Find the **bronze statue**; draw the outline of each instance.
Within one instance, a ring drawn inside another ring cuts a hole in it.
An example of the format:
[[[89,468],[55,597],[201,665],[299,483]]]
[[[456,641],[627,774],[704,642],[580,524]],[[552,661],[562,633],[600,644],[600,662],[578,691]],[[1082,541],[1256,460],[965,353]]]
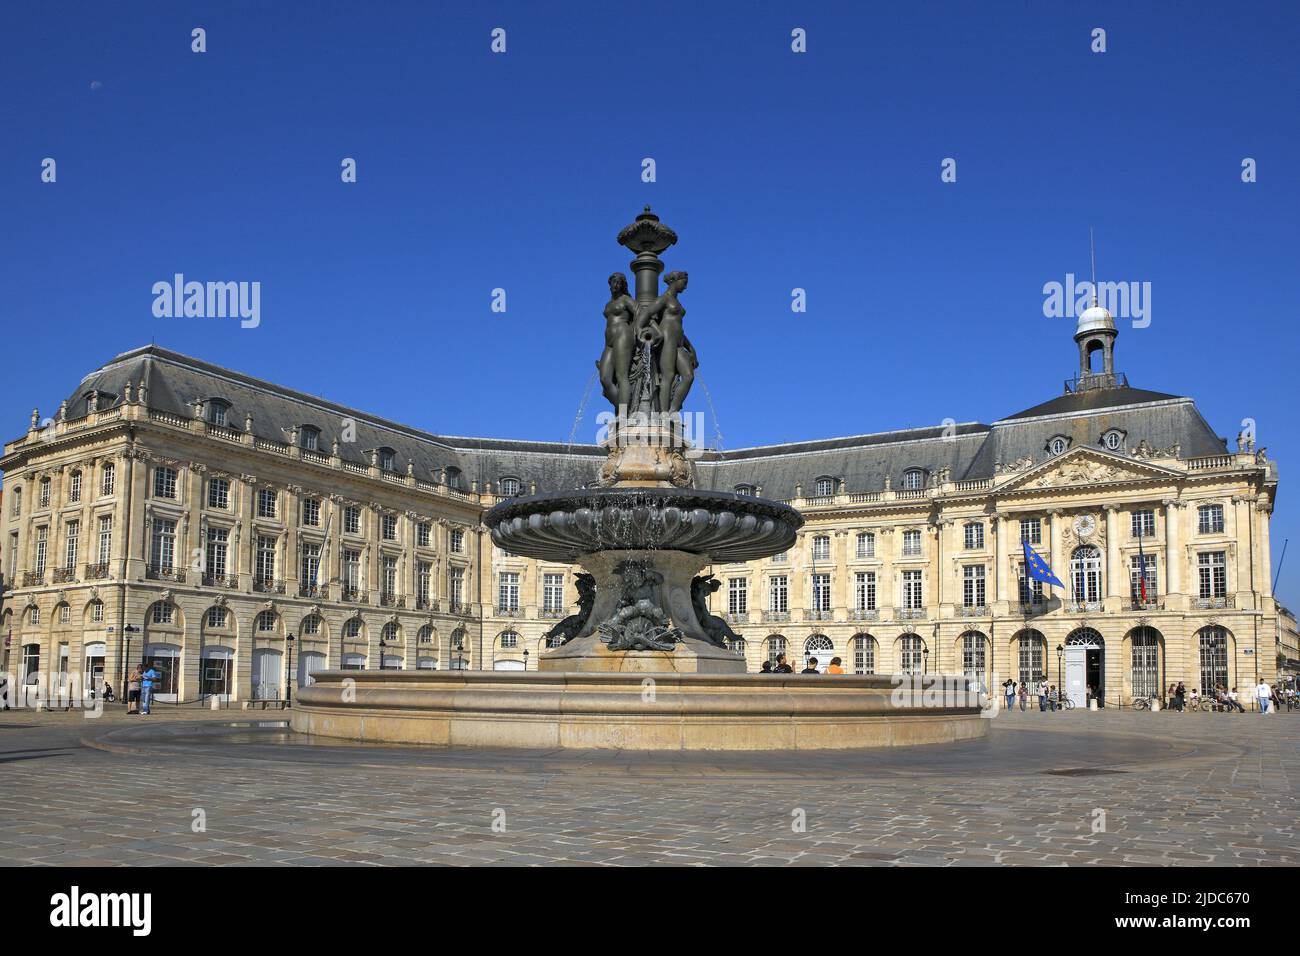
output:
[[[583,629],[591,613],[595,600],[595,577],[588,573],[578,573],[575,577],[575,586],[578,592],[578,613],[565,617],[542,636],[548,647],[554,646],[558,647],[577,637]],[[558,637],[564,638],[553,645],[549,642]]]
[[[629,560],[618,563],[614,570],[621,580],[620,606],[610,618],[597,626],[610,651],[637,650],[654,650],[671,651],[681,636],[680,630],[672,624],[670,617],[656,602],[663,578],[650,561]]]
[[[691,580],[691,598],[696,617],[706,635],[713,644],[720,647],[728,647],[730,642],[738,641],[742,639],[727,623],[724,619],[709,612],[707,605],[708,596],[721,587],[721,583],[712,574],[697,576]]]
[[[652,302],[639,306],[634,324],[634,330],[639,339],[645,329],[651,329],[657,342],[658,399],[657,411],[670,413],[681,409],[694,377],[694,370],[699,365],[693,349],[685,338],[683,328],[685,310],[678,298],[678,294],[687,288],[688,274],[683,271],[673,271],[664,276],[666,291]]]
[[[627,280],[623,273],[617,272],[609,276],[610,299],[604,307],[604,315],[606,320],[605,347],[597,364],[603,393],[615,408],[626,407],[629,401],[631,368],[635,339],[633,327],[637,311],[637,302],[629,295]]]

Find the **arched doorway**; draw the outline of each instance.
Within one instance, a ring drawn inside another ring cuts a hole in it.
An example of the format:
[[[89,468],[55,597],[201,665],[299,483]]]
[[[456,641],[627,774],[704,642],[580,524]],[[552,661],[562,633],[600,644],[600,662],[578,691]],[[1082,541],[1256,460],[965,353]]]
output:
[[[1159,631],[1149,626],[1138,626],[1129,633],[1131,676],[1131,690],[1135,698],[1163,697],[1164,684],[1163,675],[1163,638]]]
[[[1229,652],[1231,636],[1227,629],[1220,625],[1209,625],[1197,631],[1197,641],[1199,656],[1200,690],[1202,694],[1213,693],[1214,689],[1220,686],[1232,689],[1230,666],[1232,656]]]
[[[320,651],[307,650],[300,653],[298,664],[298,674],[297,681],[299,687],[311,686],[315,681],[310,674],[327,669],[327,661],[326,654]]]
[[[104,681],[105,671],[106,643],[102,641],[85,642],[83,654],[83,696],[90,698],[98,697]]]
[[[1105,678],[1104,639],[1094,628],[1082,627],[1072,632],[1066,639],[1064,649],[1065,691],[1076,706],[1087,706],[1089,698],[1095,698],[1100,706],[1104,706],[1105,696]]]
[[[828,636],[821,634],[817,634],[809,637],[805,642],[803,656],[804,670],[810,666],[813,659],[817,661],[815,668],[820,673],[825,673],[833,651],[833,644]]]
[[[1017,667],[1015,679],[1018,684],[1024,684],[1031,695],[1036,695],[1040,684],[1046,680],[1050,684],[1047,672],[1047,651],[1046,640],[1043,634],[1037,630],[1031,628],[1019,631],[1015,638],[1015,656]]]
[[[234,648],[218,645],[204,645],[201,654],[200,677],[200,695],[205,698],[216,698],[222,701],[227,701],[231,698],[234,666]]]
[[[921,636],[913,632],[906,632],[899,637],[897,643],[898,647],[899,669],[901,673],[908,674],[924,673],[926,668],[925,641]]]
[[[275,648],[262,648],[254,650],[252,664],[253,692],[251,697],[255,700],[280,700],[283,674],[283,657],[281,651]]]
[[[960,645],[963,673],[971,688],[983,694],[988,694],[987,656],[988,638],[980,631],[969,631],[960,636]]]

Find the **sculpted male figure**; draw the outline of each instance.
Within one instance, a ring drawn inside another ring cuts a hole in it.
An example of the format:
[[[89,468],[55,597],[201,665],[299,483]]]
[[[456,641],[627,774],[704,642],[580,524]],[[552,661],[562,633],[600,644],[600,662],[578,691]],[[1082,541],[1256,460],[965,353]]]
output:
[[[604,307],[604,315],[606,320],[605,347],[597,364],[603,393],[616,409],[624,407],[629,403],[631,366],[635,341],[633,325],[637,311],[637,302],[629,295],[627,281],[624,273],[616,272],[609,277],[610,299]]]

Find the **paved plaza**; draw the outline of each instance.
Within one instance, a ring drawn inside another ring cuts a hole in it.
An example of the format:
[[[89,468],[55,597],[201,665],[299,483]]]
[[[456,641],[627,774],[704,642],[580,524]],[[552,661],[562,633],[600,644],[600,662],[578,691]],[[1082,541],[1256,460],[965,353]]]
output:
[[[1294,865],[1300,862],[1300,772],[1295,771],[1300,714],[1002,713],[985,741],[878,751],[727,754],[469,750],[317,743],[288,732],[280,713],[165,711],[144,719],[112,710],[96,721],[72,713],[0,713],[0,861],[10,865],[335,865],[339,864],[656,865]]]

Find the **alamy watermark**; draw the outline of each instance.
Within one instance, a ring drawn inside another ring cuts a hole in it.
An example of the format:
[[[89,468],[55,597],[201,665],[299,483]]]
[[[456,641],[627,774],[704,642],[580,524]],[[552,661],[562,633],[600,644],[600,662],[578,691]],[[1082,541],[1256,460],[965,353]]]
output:
[[[205,318],[240,318],[242,328],[256,328],[260,323],[260,281],[214,282],[186,281],[183,274],[176,273],[171,282],[160,281],[153,284],[153,316],[160,318],[186,317]]]
[[[1134,328],[1147,328],[1151,323],[1151,282],[1098,282],[1095,289],[1097,302],[1116,319],[1130,319]],[[1076,318],[1093,305],[1094,284],[1087,280],[1076,282],[1074,273],[1067,273],[1064,283],[1053,280],[1044,284],[1042,290],[1044,296],[1043,315],[1049,318]]]

